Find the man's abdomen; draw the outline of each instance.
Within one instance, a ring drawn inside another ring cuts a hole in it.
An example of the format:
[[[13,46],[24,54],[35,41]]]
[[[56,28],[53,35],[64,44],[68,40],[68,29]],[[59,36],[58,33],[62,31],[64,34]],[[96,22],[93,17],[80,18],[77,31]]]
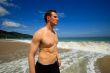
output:
[[[56,52],[51,53],[46,51],[40,51],[39,53],[38,60],[40,63],[45,65],[49,64],[53,64],[57,59],[57,57],[55,56],[57,56]]]

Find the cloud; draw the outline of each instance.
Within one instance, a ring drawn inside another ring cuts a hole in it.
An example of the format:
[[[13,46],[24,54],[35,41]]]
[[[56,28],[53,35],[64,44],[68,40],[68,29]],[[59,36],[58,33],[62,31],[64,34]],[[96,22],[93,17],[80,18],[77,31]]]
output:
[[[0,16],[4,16],[10,13],[4,8],[0,6]]]
[[[38,13],[41,14],[42,18],[44,18],[44,16],[45,12],[39,10]]]
[[[0,4],[7,6],[17,6],[15,4],[8,2],[12,0],[0,0]]]
[[[46,12],[40,11],[38,11],[38,13],[43,14]]]
[[[56,31],[60,30],[58,28],[54,28],[55,32]]]
[[[2,24],[3,26],[8,27],[17,28],[22,27],[26,28],[26,26],[24,25],[22,25],[19,23],[14,22],[10,21],[3,21]]]
[[[3,3],[7,1],[8,0],[0,0],[0,3]]]
[[[12,6],[10,7],[20,8],[18,6],[12,3],[11,4],[11,0],[0,0],[0,16],[4,16],[10,13],[9,12],[6,8],[3,8],[7,6],[8,7]]]
[[[64,18],[65,16],[65,14],[63,13],[58,13],[60,12],[57,13],[60,18]],[[38,13],[42,14],[42,17],[44,17],[45,12],[43,11],[38,11]]]
[[[66,17],[65,16],[65,14],[63,13],[58,13],[58,16],[62,18]]]

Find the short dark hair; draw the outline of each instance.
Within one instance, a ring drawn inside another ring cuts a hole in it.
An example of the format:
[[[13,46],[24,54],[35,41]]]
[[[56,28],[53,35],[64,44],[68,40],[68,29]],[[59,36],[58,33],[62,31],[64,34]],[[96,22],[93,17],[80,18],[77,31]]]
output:
[[[57,11],[55,10],[50,10],[46,11],[46,12],[44,16],[44,19],[47,24],[47,16],[51,16],[52,11],[53,12],[57,13]]]

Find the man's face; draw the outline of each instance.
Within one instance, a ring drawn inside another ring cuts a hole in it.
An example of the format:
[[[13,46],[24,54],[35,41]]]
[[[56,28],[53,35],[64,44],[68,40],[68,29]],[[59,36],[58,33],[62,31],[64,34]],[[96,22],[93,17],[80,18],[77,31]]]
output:
[[[53,12],[51,12],[50,20],[49,20],[52,25],[57,25],[58,21],[58,17],[57,13]]]

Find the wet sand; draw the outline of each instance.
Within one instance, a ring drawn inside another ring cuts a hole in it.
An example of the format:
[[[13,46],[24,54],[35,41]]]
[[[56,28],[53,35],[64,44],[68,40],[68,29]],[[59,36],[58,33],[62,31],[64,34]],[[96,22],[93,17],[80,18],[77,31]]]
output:
[[[28,53],[28,51],[30,44],[26,43],[19,42],[15,42],[10,40],[11,41],[7,40],[0,40],[0,63],[9,62],[13,60],[17,60],[18,59],[27,57]]]
[[[30,46],[30,44],[21,42],[15,42],[11,40],[0,40],[0,65],[2,63],[9,62],[23,58],[28,57],[28,50]],[[110,55],[108,56],[106,56],[102,58],[100,58],[97,60],[95,66],[96,64],[101,72],[102,73],[110,73]],[[72,50],[66,49],[59,49],[59,53],[66,53],[67,52]]]
[[[2,63],[9,62],[15,60],[17,60],[23,58],[28,57],[28,51],[30,47],[30,44],[28,43],[18,42],[11,40],[0,40],[0,65]],[[70,51],[69,49],[59,49],[59,53],[62,53]]]
[[[104,56],[103,58],[99,58],[96,62],[97,66],[98,64],[98,68],[101,72],[102,73],[110,73],[110,55],[108,56]]]

